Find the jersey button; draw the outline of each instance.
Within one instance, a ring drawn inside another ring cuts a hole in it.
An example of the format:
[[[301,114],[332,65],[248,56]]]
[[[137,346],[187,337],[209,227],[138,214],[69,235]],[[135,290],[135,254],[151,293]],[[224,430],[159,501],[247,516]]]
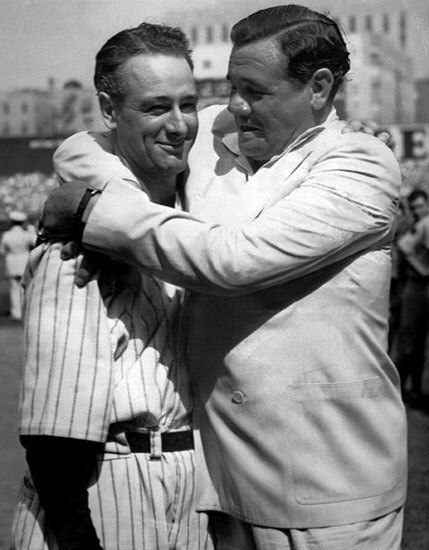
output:
[[[245,396],[243,392],[238,390],[236,391],[234,391],[232,395],[232,402],[237,404],[241,404],[244,402]]]

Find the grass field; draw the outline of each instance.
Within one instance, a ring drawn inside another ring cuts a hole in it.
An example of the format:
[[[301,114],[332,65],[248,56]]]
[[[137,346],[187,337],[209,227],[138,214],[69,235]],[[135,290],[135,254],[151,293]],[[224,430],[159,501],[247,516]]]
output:
[[[0,370],[1,374],[0,395],[0,443],[1,447],[0,458],[0,550],[9,550],[9,538],[10,524],[17,491],[21,477],[25,469],[24,456],[17,437],[17,410],[20,368],[22,349],[22,327],[18,324],[10,324],[5,315],[8,307],[5,295],[6,285],[0,278]],[[408,411],[409,423],[409,441],[410,447],[409,462],[410,466],[409,481],[409,495],[406,509],[403,550],[429,550],[429,407],[423,407],[419,410],[415,409]],[[429,383],[425,387],[429,391]],[[367,550],[381,550],[376,548]]]

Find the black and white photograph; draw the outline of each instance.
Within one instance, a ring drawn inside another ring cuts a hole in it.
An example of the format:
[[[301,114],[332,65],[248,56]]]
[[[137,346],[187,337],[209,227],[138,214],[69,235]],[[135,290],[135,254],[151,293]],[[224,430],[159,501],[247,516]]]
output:
[[[0,0],[0,262],[0,550],[429,550],[429,5],[425,0],[266,0]]]

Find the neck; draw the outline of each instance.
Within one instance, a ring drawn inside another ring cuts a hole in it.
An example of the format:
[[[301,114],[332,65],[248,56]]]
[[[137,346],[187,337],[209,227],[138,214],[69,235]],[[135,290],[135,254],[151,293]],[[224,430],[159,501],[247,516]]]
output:
[[[176,174],[167,173],[167,174],[149,172],[130,166],[132,172],[139,180],[149,193],[151,201],[167,206],[174,206],[175,200],[175,195],[177,178]]]
[[[176,181],[176,175],[171,175],[167,176],[161,176],[156,179],[143,176],[142,180],[150,195],[152,201],[165,206],[174,206],[175,201]]]
[[[176,180],[176,174],[167,173],[155,174],[149,171],[146,171],[140,167],[128,161],[120,152],[120,150],[115,140],[114,150],[116,155],[120,158],[122,163],[127,166],[138,180],[142,187],[146,189],[150,196],[151,201],[167,206],[174,206],[175,202]]]
[[[332,103],[331,103],[322,109],[317,111],[313,111],[314,125],[315,127],[324,123],[328,117],[332,109]]]
[[[251,165],[254,172],[257,172],[262,165],[263,167],[263,163],[264,165],[266,161],[262,161],[254,160],[250,158],[248,158],[250,165]]]
[[[128,164],[128,166],[133,173],[149,193],[151,201],[162,205],[171,206],[175,204],[176,177],[177,178],[176,174],[167,173],[169,174],[148,172],[132,165],[133,164]]]
[[[137,178],[146,191],[149,193],[151,201],[160,204],[169,206],[174,205],[175,200],[176,182],[176,174],[155,173],[151,171],[146,171],[134,166],[128,165],[132,172]]]
[[[291,137],[289,142],[287,146],[289,146],[293,141],[310,128],[321,125],[326,121],[332,109],[332,103],[329,103],[327,106],[320,110],[313,110],[312,115],[312,121],[310,121],[308,125],[299,128]],[[257,160],[247,157],[251,165],[254,172],[258,171],[260,167],[270,160],[270,158],[263,160]]]

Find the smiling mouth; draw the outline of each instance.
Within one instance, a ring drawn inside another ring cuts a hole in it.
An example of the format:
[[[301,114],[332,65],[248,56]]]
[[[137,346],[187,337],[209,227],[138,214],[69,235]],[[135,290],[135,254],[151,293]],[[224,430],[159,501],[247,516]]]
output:
[[[160,142],[159,145],[163,148],[167,150],[176,151],[174,152],[180,151],[184,148],[185,142],[186,141],[183,141],[178,143],[164,142]]]

